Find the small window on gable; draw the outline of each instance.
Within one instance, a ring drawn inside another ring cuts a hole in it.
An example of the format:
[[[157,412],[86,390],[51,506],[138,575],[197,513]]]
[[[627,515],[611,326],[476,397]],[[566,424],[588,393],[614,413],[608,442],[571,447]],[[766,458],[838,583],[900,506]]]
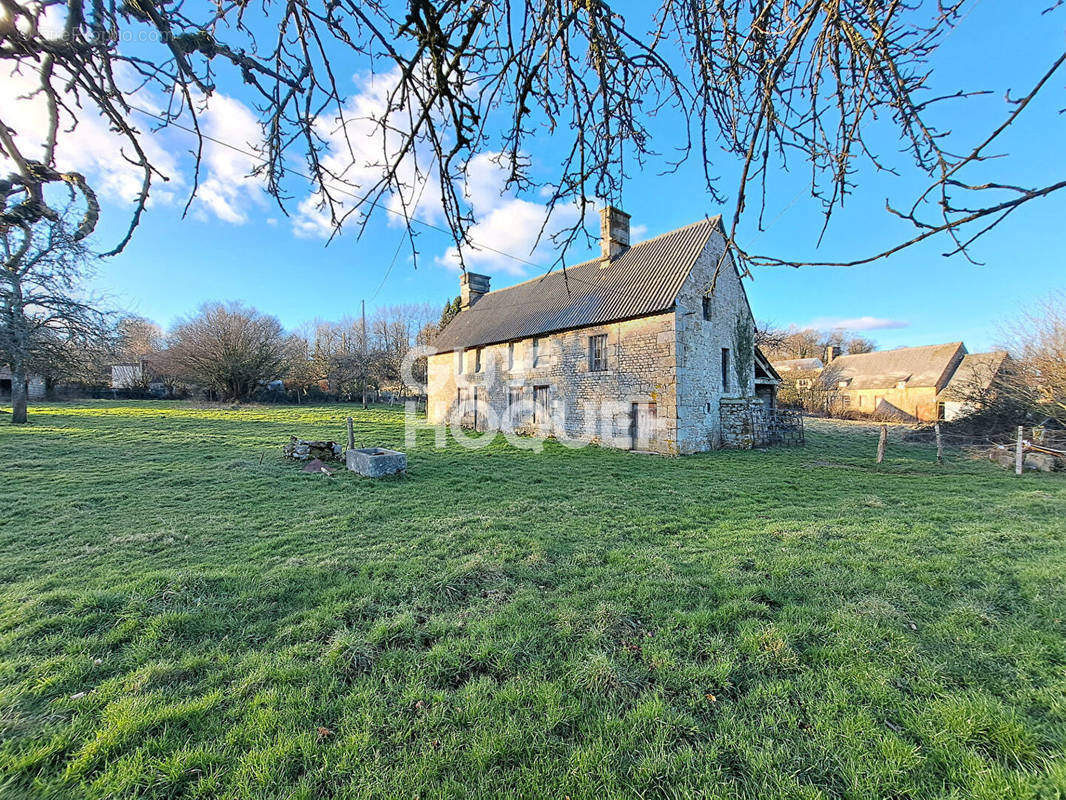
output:
[[[702,307],[703,319],[709,321],[712,319],[712,298],[708,296],[704,296],[702,299]]]
[[[607,334],[589,336],[589,371],[605,371],[607,368]]]

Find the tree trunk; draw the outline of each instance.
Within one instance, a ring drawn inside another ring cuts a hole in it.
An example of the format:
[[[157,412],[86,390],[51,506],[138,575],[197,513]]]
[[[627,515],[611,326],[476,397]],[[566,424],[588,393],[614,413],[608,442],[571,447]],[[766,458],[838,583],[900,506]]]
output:
[[[28,420],[27,415],[27,378],[24,367],[20,364],[12,364],[12,424],[26,424]]]

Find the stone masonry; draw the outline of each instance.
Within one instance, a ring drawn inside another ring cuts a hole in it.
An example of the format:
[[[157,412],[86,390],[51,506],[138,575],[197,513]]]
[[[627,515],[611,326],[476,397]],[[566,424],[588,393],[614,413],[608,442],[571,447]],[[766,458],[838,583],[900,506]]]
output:
[[[481,371],[477,371],[477,348],[435,355],[429,358],[429,422],[446,423],[454,409],[461,405],[464,424],[473,426],[476,389],[477,427],[482,430],[509,426],[521,433],[580,438],[599,444],[629,447],[632,404],[655,404],[658,434],[646,449],[665,454],[677,453],[676,440],[675,336],[672,313],[562,332],[538,338],[536,364],[533,359],[533,338],[481,347]],[[607,370],[589,371],[588,348],[589,336],[607,335]],[[534,420],[534,387],[546,386],[550,417],[558,422],[556,429]]]

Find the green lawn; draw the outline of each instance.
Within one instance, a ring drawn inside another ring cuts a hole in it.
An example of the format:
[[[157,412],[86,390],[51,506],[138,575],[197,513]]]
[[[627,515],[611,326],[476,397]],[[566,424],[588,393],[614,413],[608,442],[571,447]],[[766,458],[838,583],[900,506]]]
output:
[[[805,449],[719,453],[674,459],[549,444],[540,455],[497,443],[483,450],[433,449],[431,433],[421,434],[405,478],[371,482],[351,474],[307,475],[279,455],[287,436],[343,438],[345,415],[355,415],[359,443],[403,447],[403,413],[340,406],[222,409],[140,402],[34,406],[29,427],[0,426],[0,796],[93,798],[638,797],[1054,798],[1066,794],[1066,484],[1062,475],[1014,474],[955,453],[939,468],[929,447],[892,442],[885,465],[873,464],[876,436],[861,426],[814,424]]]

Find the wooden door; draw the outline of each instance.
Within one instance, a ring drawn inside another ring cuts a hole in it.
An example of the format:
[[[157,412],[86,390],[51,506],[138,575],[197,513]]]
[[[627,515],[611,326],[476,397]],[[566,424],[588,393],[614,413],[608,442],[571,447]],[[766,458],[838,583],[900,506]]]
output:
[[[655,438],[657,418],[657,408],[655,403],[633,403],[632,408],[632,448],[639,450],[649,449],[649,445]]]

